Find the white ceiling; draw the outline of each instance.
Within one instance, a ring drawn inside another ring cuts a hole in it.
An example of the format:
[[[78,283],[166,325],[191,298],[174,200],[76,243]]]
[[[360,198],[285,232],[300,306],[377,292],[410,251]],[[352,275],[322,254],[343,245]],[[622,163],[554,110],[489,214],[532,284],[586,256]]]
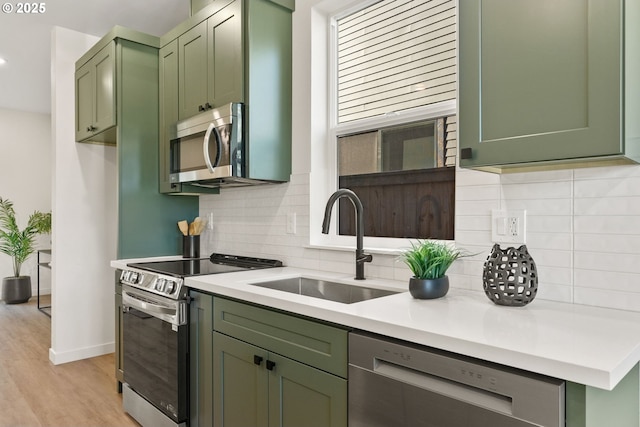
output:
[[[120,25],[158,36],[163,34],[188,17],[189,13],[189,0],[39,0],[45,4],[45,12],[41,14],[16,14],[15,9],[19,2],[15,0],[8,0],[14,7],[14,12],[10,13],[0,12],[0,56],[8,61],[0,67],[0,108],[45,113],[50,113],[50,67],[51,33],[54,25],[101,37],[115,25]]]

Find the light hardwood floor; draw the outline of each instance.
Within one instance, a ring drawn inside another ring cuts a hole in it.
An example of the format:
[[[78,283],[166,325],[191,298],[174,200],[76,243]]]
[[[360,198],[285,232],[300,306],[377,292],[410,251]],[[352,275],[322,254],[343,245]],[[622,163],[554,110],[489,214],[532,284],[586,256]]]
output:
[[[116,381],[114,375],[114,354],[54,366],[49,360],[51,319],[37,309],[35,297],[25,304],[8,305],[0,301],[0,426],[79,426],[137,426],[139,425],[122,410],[121,396],[116,390]],[[49,299],[41,300],[41,305],[49,305]]]

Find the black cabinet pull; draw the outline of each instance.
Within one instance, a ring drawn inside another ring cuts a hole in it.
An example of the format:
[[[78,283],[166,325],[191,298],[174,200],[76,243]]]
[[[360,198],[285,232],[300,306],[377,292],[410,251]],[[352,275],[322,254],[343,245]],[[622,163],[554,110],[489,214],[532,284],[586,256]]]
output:
[[[204,106],[200,105],[198,106],[198,110],[202,112],[202,111],[206,111],[205,110]]]
[[[263,357],[256,355],[255,354],[253,358],[254,364],[255,364],[259,366],[263,360]]]
[[[205,105],[205,108],[206,110],[211,109],[213,108],[211,104],[208,101]]]
[[[473,157],[472,150],[471,148],[462,148],[460,151],[460,158],[463,159],[470,159]]]
[[[276,364],[275,362],[268,360],[266,362],[266,366],[267,370],[271,370],[270,371],[274,369]]]

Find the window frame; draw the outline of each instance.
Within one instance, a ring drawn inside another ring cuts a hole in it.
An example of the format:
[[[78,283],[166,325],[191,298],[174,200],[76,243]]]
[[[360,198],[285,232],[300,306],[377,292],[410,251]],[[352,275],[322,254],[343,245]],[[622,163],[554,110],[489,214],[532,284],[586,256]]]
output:
[[[337,233],[337,203],[333,206],[329,234],[325,235],[320,233],[320,226],[314,228],[314,217],[323,216],[326,202],[332,193],[338,189],[338,157],[337,140],[338,136],[380,129],[387,127],[440,118],[457,114],[457,99],[442,102],[347,122],[338,124],[338,99],[337,20],[343,17],[356,12],[376,3],[381,0],[363,0],[358,2],[352,2],[348,7],[330,11],[323,10],[325,28],[320,29],[312,25],[311,31],[320,34],[325,34],[326,51],[326,97],[323,101],[326,105],[326,137],[320,140],[324,140],[323,160],[320,165],[311,161],[310,210],[311,210],[310,245],[316,247],[325,247],[335,249],[351,249],[355,247],[355,238],[351,236],[342,236]],[[364,246],[369,252],[396,253],[410,246],[410,241],[415,239],[364,236]],[[323,180],[324,184],[314,187],[313,179]]]

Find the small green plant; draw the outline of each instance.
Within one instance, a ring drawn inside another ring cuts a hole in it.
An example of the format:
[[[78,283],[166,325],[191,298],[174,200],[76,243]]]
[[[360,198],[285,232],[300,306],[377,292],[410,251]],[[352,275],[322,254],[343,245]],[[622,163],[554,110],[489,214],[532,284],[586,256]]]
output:
[[[429,240],[418,240],[417,243],[412,243],[412,248],[407,250],[401,255],[401,259],[410,269],[416,278],[421,279],[436,279],[444,277],[447,270],[455,260],[463,256],[462,252],[458,249],[445,243]]]
[[[13,269],[15,277],[19,277],[21,267],[24,262],[35,250],[35,238],[37,234],[48,233],[51,231],[51,213],[44,213],[36,211],[30,216],[26,227],[21,232],[18,227],[12,201],[0,198],[0,252],[7,254],[13,258]]]

